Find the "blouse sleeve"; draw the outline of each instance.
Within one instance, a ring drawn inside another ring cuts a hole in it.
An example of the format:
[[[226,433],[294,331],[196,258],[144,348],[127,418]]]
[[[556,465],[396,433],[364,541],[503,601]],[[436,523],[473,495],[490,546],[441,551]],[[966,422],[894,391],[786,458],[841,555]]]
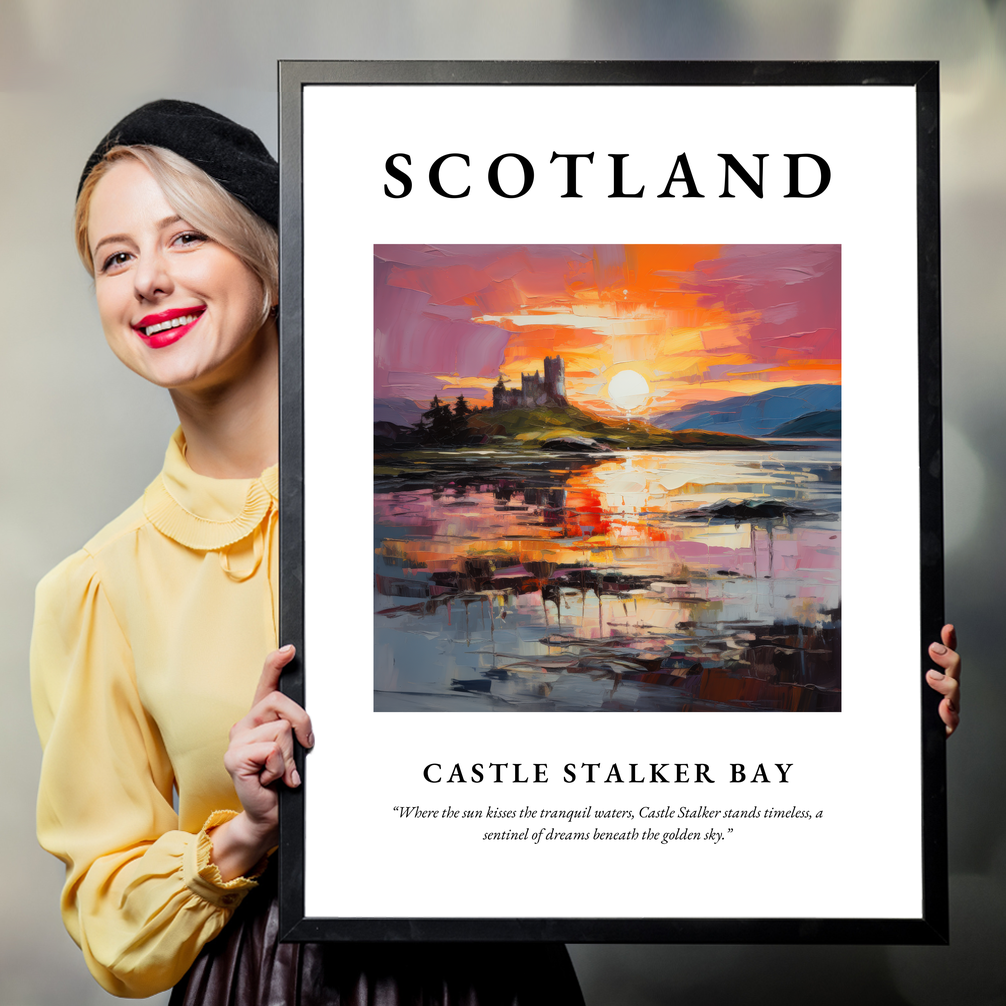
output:
[[[182,978],[205,943],[217,936],[255,881],[244,877],[225,882],[210,860],[211,843],[206,831],[235,815],[232,810],[214,813],[197,835],[180,831],[172,802],[173,772],[157,727],[140,702],[130,647],[100,584],[92,556],[80,551],[58,567],[38,585],[31,651],[31,675],[34,715],[44,750],[37,813],[39,844],[66,864],[61,910],[67,930],[82,949],[90,971],[103,988],[117,996],[146,997],[169,988]]]

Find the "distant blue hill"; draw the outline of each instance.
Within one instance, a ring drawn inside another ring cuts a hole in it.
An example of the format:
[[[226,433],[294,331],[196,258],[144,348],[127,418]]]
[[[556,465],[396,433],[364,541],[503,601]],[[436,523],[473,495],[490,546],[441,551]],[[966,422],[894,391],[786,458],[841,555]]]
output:
[[[841,410],[824,410],[803,415],[796,419],[783,424],[773,431],[771,437],[802,437],[841,438]]]
[[[405,426],[414,425],[424,413],[413,401],[403,398],[376,398],[374,402],[374,423],[384,422]]]
[[[672,431],[696,429],[758,437],[770,436],[781,426],[809,413],[841,409],[841,386],[817,384],[776,389],[749,396],[737,396],[717,402],[699,402],[680,410],[666,413],[650,420],[655,425]]]

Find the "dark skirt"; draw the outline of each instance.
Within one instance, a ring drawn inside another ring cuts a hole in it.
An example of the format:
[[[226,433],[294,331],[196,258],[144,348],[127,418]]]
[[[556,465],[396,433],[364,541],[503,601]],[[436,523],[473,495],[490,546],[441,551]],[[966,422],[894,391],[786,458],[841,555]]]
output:
[[[583,997],[564,944],[478,943],[278,943],[278,908],[272,869],[258,888],[250,893],[220,935],[204,947],[184,979],[173,989],[169,1006],[583,1006]]]

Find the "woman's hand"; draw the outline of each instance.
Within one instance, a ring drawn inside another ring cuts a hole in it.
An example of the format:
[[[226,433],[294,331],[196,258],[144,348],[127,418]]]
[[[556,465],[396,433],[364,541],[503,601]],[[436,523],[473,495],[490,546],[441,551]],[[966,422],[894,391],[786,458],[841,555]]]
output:
[[[209,833],[213,848],[211,857],[225,881],[244,874],[254,867],[278,840],[278,792],[273,784],[282,779],[288,787],[297,788],[301,781],[294,762],[293,735],[306,747],[313,747],[314,741],[310,718],[303,708],[278,690],[278,682],[283,669],[296,654],[293,645],[269,653],[249,713],[232,727],[224,764],[230,774],[243,809],[242,813]]]
[[[956,651],[957,645],[956,633],[953,625],[948,624],[944,626],[941,632],[941,643],[932,643],[929,648],[929,655],[944,671],[930,669],[926,676],[928,685],[944,696],[939,706],[939,714],[946,727],[946,733],[949,738],[959,724],[961,658]]]

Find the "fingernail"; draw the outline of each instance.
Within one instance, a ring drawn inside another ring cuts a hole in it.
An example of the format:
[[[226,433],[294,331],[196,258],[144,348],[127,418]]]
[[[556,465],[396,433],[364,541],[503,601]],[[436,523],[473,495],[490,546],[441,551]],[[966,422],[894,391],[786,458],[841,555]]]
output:
[[[315,743],[315,737],[312,731],[311,733],[308,734],[306,741],[306,747],[313,747]]]
[[[294,787],[299,787],[301,784],[301,779],[298,771],[294,769],[291,776],[292,783]]]
[[[285,655],[292,652],[294,648],[292,644],[287,644],[281,648],[279,652]]]
[[[934,669],[930,669],[927,674],[932,678],[936,680],[942,680],[945,676],[944,674]]]
[[[948,652],[946,647],[940,643],[933,643],[930,648],[932,652],[939,654],[944,654]]]

